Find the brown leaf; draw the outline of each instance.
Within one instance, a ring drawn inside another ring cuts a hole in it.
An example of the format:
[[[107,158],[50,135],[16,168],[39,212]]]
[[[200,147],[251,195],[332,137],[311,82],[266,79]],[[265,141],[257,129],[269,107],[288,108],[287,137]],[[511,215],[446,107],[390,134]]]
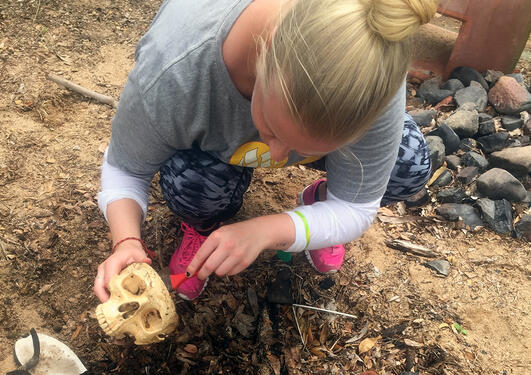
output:
[[[311,327],[311,324],[308,324],[307,335],[307,343],[312,343],[314,340],[314,338]]]
[[[424,345],[420,343],[413,340],[407,339],[408,338],[404,339],[404,343],[408,346],[413,347],[421,347]]]
[[[280,360],[275,356],[269,353],[267,354],[267,358],[271,367],[272,368],[275,375],[280,375],[280,371],[281,367]]]
[[[184,350],[188,353],[192,354],[196,354],[198,351],[197,347],[195,345],[191,344],[187,344],[184,348]]]
[[[73,340],[77,338],[81,331],[82,327],[82,325],[78,325],[76,329],[71,338],[71,340]]]
[[[360,342],[358,350],[359,350],[359,354],[362,354],[369,351],[375,346],[379,339],[379,337],[375,337],[377,338],[367,338],[365,339]]]
[[[104,153],[107,147],[107,142],[106,142],[99,144],[98,150],[100,153]]]
[[[327,340],[328,336],[328,324],[329,323],[325,322],[322,327],[320,333],[319,339],[320,343],[325,344]]]
[[[322,358],[326,358],[326,356],[325,352],[324,352],[322,347],[314,347],[310,348],[311,353],[318,357],[319,358],[324,359]]]

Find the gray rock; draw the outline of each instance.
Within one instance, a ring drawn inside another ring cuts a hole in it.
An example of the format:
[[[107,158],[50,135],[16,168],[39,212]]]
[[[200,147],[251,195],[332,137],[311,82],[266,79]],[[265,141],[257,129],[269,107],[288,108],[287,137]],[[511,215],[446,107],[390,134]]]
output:
[[[516,138],[511,138],[513,139],[509,139],[507,146],[507,148],[515,148],[523,146],[520,140]]]
[[[528,240],[526,241],[531,241],[531,215],[527,214],[524,214],[521,219],[515,226],[515,233],[517,238],[522,238]]]
[[[416,109],[418,110],[413,110],[408,112],[412,117],[417,124],[418,125],[422,127],[431,125],[432,120],[434,120],[437,114],[437,111],[433,109],[425,110],[427,109]]]
[[[432,79],[424,81],[419,88],[418,95],[432,105],[436,104],[445,98],[452,95],[452,92],[448,90],[442,90],[439,86],[440,82],[438,78],[432,78]]]
[[[483,226],[483,222],[480,217],[477,211],[473,206],[467,204],[445,203],[436,208],[437,213],[442,216],[446,219],[450,221],[456,221],[462,218],[465,225],[470,227],[472,230],[479,226]]]
[[[483,220],[493,229],[498,233],[504,234],[509,233],[513,230],[513,220],[512,207],[510,202],[504,199],[500,200],[492,200],[488,198],[481,198],[477,200],[477,204],[482,213]]]
[[[457,135],[462,138],[469,137],[473,137],[477,133],[479,126],[479,116],[477,111],[458,111],[451,115],[442,123],[447,125],[454,130]]]
[[[504,149],[506,146],[509,135],[507,132],[500,132],[478,138],[477,141],[481,150],[487,154]]]
[[[477,167],[479,171],[483,171],[487,169],[489,165],[489,163],[485,157],[478,153],[473,151],[470,151],[466,153],[461,157],[461,162],[466,166],[473,166]]]
[[[426,136],[425,138],[428,147],[430,151],[430,158],[432,166],[432,172],[435,172],[438,168],[442,166],[444,160],[445,154],[445,147],[443,141],[440,137],[436,136]]]
[[[478,108],[475,103],[471,102],[465,102],[457,109],[460,111],[462,110],[467,111],[478,111]]]
[[[467,185],[472,182],[475,177],[479,174],[478,168],[473,166],[469,166],[464,168],[458,173],[456,177],[459,182],[464,185]]]
[[[475,150],[477,147],[477,142],[475,139],[471,138],[465,138],[460,141],[460,143],[458,149],[463,151],[466,152],[473,150]]]
[[[518,129],[522,127],[524,123],[522,119],[520,117],[510,116],[502,116],[501,118],[503,127],[508,131],[512,131]]]
[[[444,260],[435,260],[428,262],[424,263],[425,266],[434,270],[439,274],[444,276],[448,276],[450,269],[450,264],[448,261]]]
[[[481,136],[489,135],[494,133],[495,129],[495,125],[494,120],[491,116],[484,113],[480,113],[480,118],[478,131],[478,135]],[[481,115],[489,116],[488,117],[487,119],[485,116],[483,122]]]
[[[512,175],[505,170],[498,168],[494,168],[482,174],[477,180],[477,187],[479,192],[483,195],[491,199],[496,200],[506,199],[513,202],[517,202],[524,201],[527,197],[527,192],[523,185]]]
[[[483,112],[487,105],[488,99],[487,92],[480,84],[476,85],[471,85],[467,87],[456,92],[454,98],[459,107],[463,106],[466,103],[473,103],[476,107],[479,112]]]
[[[523,129],[523,133],[526,135],[531,135],[531,118],[529,119],[528,119],[524,125]]]
[[[438,192],[436,196],[437,200],[441,203],[461,203],[465,202],[469,198],[463,189],[459,187],[453,187],[447,188],[442,190]]]
[[[517,177],[525,177],[531,173],[531,145],[515,148],[509,148],[490,154],[489,161],[491,166],[501,168],[506,170]]]
[[[450,154],[454,153],[459,148],[460,139],[457,135],[449,126],[443,124],[427,134],[429,136],[437,136],[442,139],[445,146],[445,153]]]
[[[434,186],[443,187],[448,185],[452,182],[453,176],[452,178],[452,173],[447,169],[446,168],[432,184]]]
[[[467,185],[473,181],[475,177],[479,174],[478,168],[476,167],[466,167],[460,170],[456,177],[458,181],[464,185]]]
[[[504,73],[500,71],[491,70],[487,70],[487,71],[484,78],[489,85],[489,87],[493,87],[498,80],[498,79],[504,75]]]
[[[459,156],[455,155],[449,155],[445,157],[445,161],[447,165],[448,168],[452,170],[457,170],[460,165],[461,167],[461,160]]]
[[[485,79],[479,72],[472,68],[464,66],[462,66],[454,69],[450,75],[450,78],[454,78],[458,79],[462,82],[465,87],[469,86],[472,81],[475,81],[481,84],[481,86],[486,90],[490,89]]]
[[[455,79],[450,79],[443,84],[442,84],[440,88],[444,90],[452,91],[452,95],[455,95],[456,92],[466,87],[463,84],[460,80],[453,78]]]

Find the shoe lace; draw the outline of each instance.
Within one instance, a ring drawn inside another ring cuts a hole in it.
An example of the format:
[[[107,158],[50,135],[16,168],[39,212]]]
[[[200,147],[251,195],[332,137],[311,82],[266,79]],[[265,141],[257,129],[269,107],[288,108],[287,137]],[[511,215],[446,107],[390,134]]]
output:
[[[185,223],[181,223],[181,230],[183,231],[182,250],[180,256],[181,262],[189,263],[195,255],[198,250],[204,241],[205,237],[201,235],[193,228],[189,225]]]

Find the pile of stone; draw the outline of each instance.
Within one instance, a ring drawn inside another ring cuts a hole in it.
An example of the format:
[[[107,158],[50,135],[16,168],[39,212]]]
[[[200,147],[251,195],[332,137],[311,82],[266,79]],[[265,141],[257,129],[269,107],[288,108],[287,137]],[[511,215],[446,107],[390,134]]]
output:
[[[487,225],[497,232],[531,240],[531,216],[529,212],[531,173],[531,121],[529,113],[531,109],[531,95],[521,74],[505,74],[495,71],[487,71],[484,76],[472,68],[460,67],[453,71],[448,81],[442,82],[437,78],[424,81],[417,90],[417,94],[426,104],[425,108],[409,112],[423,130],[429,147],[433,174],[430,187],[438,202],[437,213],[449,220],[460,220],[471,229]],[[428,199],[426,192],[422,192],[406,203],[410,206],[420,205]]]

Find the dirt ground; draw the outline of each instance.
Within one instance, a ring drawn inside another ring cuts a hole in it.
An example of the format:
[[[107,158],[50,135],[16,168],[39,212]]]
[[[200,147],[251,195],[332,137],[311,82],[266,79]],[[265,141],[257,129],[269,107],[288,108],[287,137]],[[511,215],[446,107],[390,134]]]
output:
[[[92,283],[97,265],[108,256],[111,244],[105,222],[96,202],[103,151],[109,139],[113,109],[70,92],[45,79],[47,73],[54,73],[91,89],[117,98],[133,64],[134,47],[158,8],[160,0],[69,1],[47,0],[3,0],[0,4],[0,312],[0,373],[15,369],[12,357],[13,344],[33,327],[68,344],[93,374],[359,374],[370,369],[380,374],[398,374],[406,369],[424,374],[529,374],[531,370],[531,272],[529,243],[483,229],[473,233],[436,218],[433,203],[411,211],[398,205],[382,210],[372,227],[358,240],[350,244],[343,270],[331,277],[315,274],[302,255],[296,255],[290,264],[279,261],[273,251],[264,253],[248,270],[232,278],[212,278],[205,292],[193,303],[174,298],[181,321],[176,332],[163,343],[140,347],[126,340],[119,343],[103,333],[93,315],[98,301],[92,294]],[[297,192],[320,174],[299,166],[280,170],[257,170],[237,220],[293,208]],[[155,268],[167,263],[181,236],[177,220],[168,210],[154,180],[147,222],[142,232],[147,244],[160,255]],[[294,302],[357,315],[353,318],[266,303],[266,289],[280,270],[290,270]],[[441,277],[423,265],[426,259],[386,247],[385,240],[404,239],[430,248],[452,264],[448,278]],[[450,328],[456,322],[467,334]]]

